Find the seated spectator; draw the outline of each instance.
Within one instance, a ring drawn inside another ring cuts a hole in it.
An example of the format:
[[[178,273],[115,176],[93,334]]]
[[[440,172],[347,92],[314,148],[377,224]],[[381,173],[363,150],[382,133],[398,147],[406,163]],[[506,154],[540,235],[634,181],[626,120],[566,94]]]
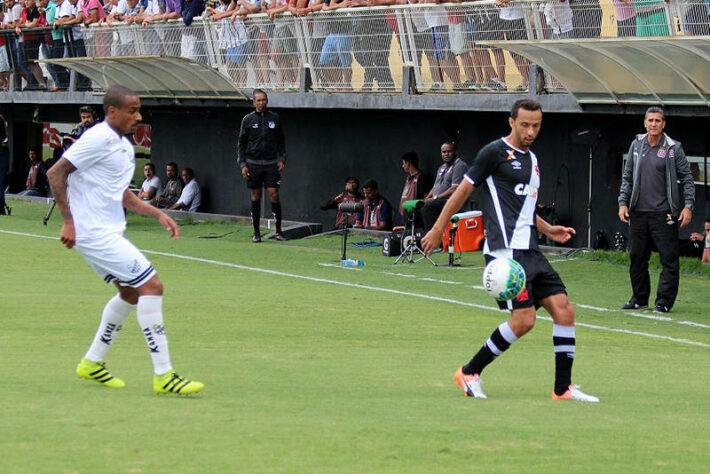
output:
[[[175,204],[179,199],[183,189],[182,181],[178,177],[178,168],[176,163],[171,162],[166,165],[166,171],[167,181],[164,188],[159,193],[156,199],[157,208],[169,208]]]
[[[44,162],[41,158],[41,153],[39,147],[32,147],[29,151],[30,168],[28,172],[26,183],[26,188],[17,195],[24,196],[37,196],[46,197],[48,189],[48,182],[46,174],[47,170],[46,164]]]
[[[194,177],[194,171],[190,168],[185,168],[182,173],[182,178],[185,185],[177,202],[168,209],[175,210],[185,210],[189,212],[197,212],[201,203],[201,191],[199,185]]]
[[[434,224],[445,204],[447,199],[452,195],[462,180],[465,173],[468,169],[468,165],[457,155],[456,143],[452,142],[444,142],[441,147],[441,153],[443,164],[438,168],[434,184],[431,190],[425,198],[425,205],[421,209],[421,213],[425,229],[429,230]]]
[[[396,225],[406,225],[408,218],[407,213],[402,206],[405,201],[417,199],[424,199],[432,187],[432,181],[430,176],[422,172],[419,168],[419,158],[416,152],[407,152],[402,157],[402,167],[406,174],[407,174],[400,199],[398,213],[395,219]],[[424,227],[419,213],[415,218],[415,226],[420,227]]]
[[[689,240],[685,241],[681,240],[680,247],[680,255],[695,258],[700,258],[703,264],[710,264],[710,216],[704,221],[704,233],[699,233],[695,232],[691,233]]]
[[[321,210],[335,209],[337,210],[334,228],[342,228],[345,222],[346,216],[339,208],[339,205],[343,203],[357,203],[362,202],[363,198],[359,190],[359,180],[355,177],[350,177],[346,178],[345,190],[341,193],[330,199],[322,203],[320,207]],[[347,223],[350,228],[355,225],[357,216],[354,212],[347,216]]]
[[[391,224],[392,208],[389,202],[383,197],[379,195],[378,184],[373,178],[364,183],[363,187],[363,191],[365,198],[363,202],[364,210],[356,216],[355,228],[360,228],[383,231],[391,229]]]
[[[155,174],[155,166],[151,163],[147,163],[144,167],[144,173],[145,179],[137,196],[142,200],[152,205],[155,205],[157,195],[161,188],[161,183],[159,178]]]

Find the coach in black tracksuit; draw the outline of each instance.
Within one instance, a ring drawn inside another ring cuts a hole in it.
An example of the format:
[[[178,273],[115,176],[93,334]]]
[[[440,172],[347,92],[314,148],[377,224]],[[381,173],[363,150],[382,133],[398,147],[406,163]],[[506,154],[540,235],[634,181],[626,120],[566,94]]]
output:
[[[629,242],[630,246],[630,274],[633,296],[621,309],[641,309],[647,307],[650,294],[650,280],[648,270],[648,263],[653,243],[658,250],[663,269],[659,279],[654,312],[668,313],[676,300],[679,283],[679,226],[684,227],[690,223],[694,206],[695,190],[691,170],[680,143],[672,139],[664,133],[665,119],[663,109],[651,106],[646,113],[644,123],[647,133],[638,135],[630,147],[623,174],[619,198],[619,217],[622,222],[630,222]],[[682,197],[676,184],[679,179],[682,185]]]
[[[282,213],[279,197],[279,188],[281,180],[281,173],[284,169],[286,164],[285,141],[279,115],[267,109],[268,101],[267,93],[259,89],[255,89],[253,101],[256,110],[245,116],[242,121],[238,141],[238,165],[241,169],[241,173],[251,191],[251,214],[254,231],[253,242],[261,242],[261,238],[259,225],[260,219],[260,203],[262,192],[262,188],[266,188],[272,204],[272,209],[276,224],[276,231],[273,237],[278,240],[285,240],[281,227],[281,217]]]

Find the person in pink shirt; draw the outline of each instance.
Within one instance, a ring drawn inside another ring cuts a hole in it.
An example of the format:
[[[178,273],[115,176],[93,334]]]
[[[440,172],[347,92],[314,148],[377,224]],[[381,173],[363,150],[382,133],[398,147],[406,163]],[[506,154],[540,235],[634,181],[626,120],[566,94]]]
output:
[[[106,15],[102,5],[99,0],[79,0],[80,7],[84,14],[85,19],[84,24],[88,26],[93,23],[96,23],[103,19]]]
[[[636,12],[634,4],[631,0],[612,0],[616,13],[616,17],[618,32],[618,37],[624,37],[635,36],[636,30]]]

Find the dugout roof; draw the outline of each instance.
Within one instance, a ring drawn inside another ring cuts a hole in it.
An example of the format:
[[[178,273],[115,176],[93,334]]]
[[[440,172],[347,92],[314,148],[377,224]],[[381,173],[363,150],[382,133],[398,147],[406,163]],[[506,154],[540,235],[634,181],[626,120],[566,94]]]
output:
[[[119,84],[134,90],[139,96],[161,99],[248,99],[228,78],[212,67],[182,57],[156,56],[88,57],[39,60],[39,61],[64,66],[88,77],[97,84],[106,89],[113,85]]]
[[[528,59],[556,78],[575,98],[580,104],[633,104],[710,105],[710,36],[675,36],[658,38],[625,38],[511,41],[489,41],[483,43],[516,53]]]

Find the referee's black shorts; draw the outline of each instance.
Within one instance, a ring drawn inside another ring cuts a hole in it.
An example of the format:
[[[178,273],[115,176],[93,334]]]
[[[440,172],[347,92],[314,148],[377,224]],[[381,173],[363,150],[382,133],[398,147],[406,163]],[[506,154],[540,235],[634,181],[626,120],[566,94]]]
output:
[[[536,309],[540,307],[540,300],[556,294],[566,294],[566,288],[558,274],[552,267],[544,255],[538,250],[512,250],[512,258],[521,264],[526,274],[526,287],[516,298],[506,301],[498,301],[500,309],[507,309],[511,310],[531,307],[534,305]],[[496,257],[489,255],[485,255],[486,264]]]
[[[280,188],[281,175],[276,164],[262,165],[247,163],[249,175],[247,182],[248,189],[260,189],[264,187],[269,188]]]

